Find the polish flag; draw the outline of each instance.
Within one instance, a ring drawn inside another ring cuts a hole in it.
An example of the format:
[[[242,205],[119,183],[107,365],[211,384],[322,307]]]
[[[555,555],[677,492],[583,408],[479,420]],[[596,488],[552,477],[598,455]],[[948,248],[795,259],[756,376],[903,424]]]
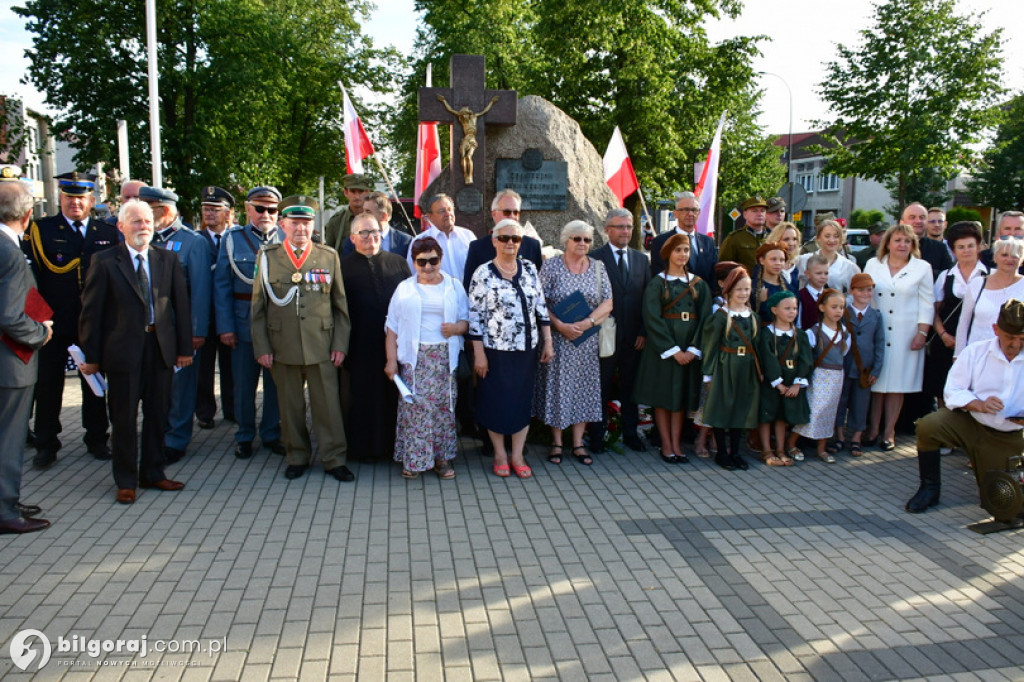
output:
[[[414,216],[420,219],[422,212],[420,206],[420,198],[425,189],[441,174],[440,145],[437,123],[420,123],[418,127],[417,142],[417,155],[415,171],[414,200]],[[426,87],[432,87],[432,65],[428,63],[426,77]]]
[[[698,198],[698,203],[700,210],[696,229],[699,234],[714,235],[714,213],[717,191],[719,162],[720,162],[721,139],[725,120],[725,111],[721,116],[698,183],[694,193]]]
[[[603,164],[606,182],[619,200],[620,206],[623,206],[626,198],[639,189],[639,185],[618,126],[616,126],[603,159]]]
[[[351,102],[343,84],[339,81],[343,94],[343,119],[345,143],[347,173],[364,173],[362,160],[375,153],[373,147]]]

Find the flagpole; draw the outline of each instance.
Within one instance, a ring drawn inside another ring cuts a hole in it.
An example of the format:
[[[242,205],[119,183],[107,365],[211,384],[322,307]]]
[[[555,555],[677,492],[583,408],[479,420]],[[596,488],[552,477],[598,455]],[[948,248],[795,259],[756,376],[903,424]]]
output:
[[[648,215],[650,220],[654,220],[654,216],[649,214],[642,192],[638,186],[637,192],[641,205],[643,214]]]
[[[394,188],[390,179],[387,173],[379,159],[376,153],[371,156],[376,163],[390,191],[395,198],[401,212],[409,228],[411,236],[416,236],[415,229],[401,201],[400,197]]]

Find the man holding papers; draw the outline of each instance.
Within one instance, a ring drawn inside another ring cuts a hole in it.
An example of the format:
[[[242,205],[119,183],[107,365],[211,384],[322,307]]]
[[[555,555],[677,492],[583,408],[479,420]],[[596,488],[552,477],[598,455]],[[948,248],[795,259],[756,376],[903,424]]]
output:
[[[119,504],[134,503],[137,487],[174,491],[182,489],[185,484],[168,479],[164,472],[163,444],[174,368],[192,364],[192,334],[189,297],[183,271],[174,252],[150,248],[153,231],[153,210],[143,201],[131,200],[122,205],[117,224],[126,241],[94,258],[85,283],[79,334],[86,362],[79,367],[84,375],[105,371],[109,385],[108,400],[112,425],[113,471]],[[140,399],[143,406],[141,461],[136,428]]]

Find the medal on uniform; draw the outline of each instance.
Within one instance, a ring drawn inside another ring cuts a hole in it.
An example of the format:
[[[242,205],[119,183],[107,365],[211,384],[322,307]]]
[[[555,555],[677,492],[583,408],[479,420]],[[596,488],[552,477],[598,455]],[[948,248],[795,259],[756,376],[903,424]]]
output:
[[[291,282],[296,284],[302,281],[302,275],[301,273],[297,271],[297,272],[293,273],[291,277]]]
[[[284,246],[286,255],[296,270],[291,276],[290,281],[295,284],[299,284],[303,279],[303,275],[301,269],[313,248],[308,247],[302,250],[301,258],[296,258],[291,243],[285,243]]]

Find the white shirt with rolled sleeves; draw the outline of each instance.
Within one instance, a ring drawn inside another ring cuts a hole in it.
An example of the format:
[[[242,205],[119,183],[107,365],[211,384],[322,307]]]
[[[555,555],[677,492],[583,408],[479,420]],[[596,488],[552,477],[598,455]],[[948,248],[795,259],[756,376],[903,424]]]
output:
[[[962,408],[975,400],[984,401],[991,397],[998,397],[1005,407],[998,415],[972,411],[970,415],[980,423],[999,431],[1007,432],[1022,430],[1021,426],[1006,419],[1024,414],[1024,354],[1019,354],[1010,362],[1001,349],[997,337],[968,345],[957,358],[948,375],[944,391],[945,404],[950,409]]]

